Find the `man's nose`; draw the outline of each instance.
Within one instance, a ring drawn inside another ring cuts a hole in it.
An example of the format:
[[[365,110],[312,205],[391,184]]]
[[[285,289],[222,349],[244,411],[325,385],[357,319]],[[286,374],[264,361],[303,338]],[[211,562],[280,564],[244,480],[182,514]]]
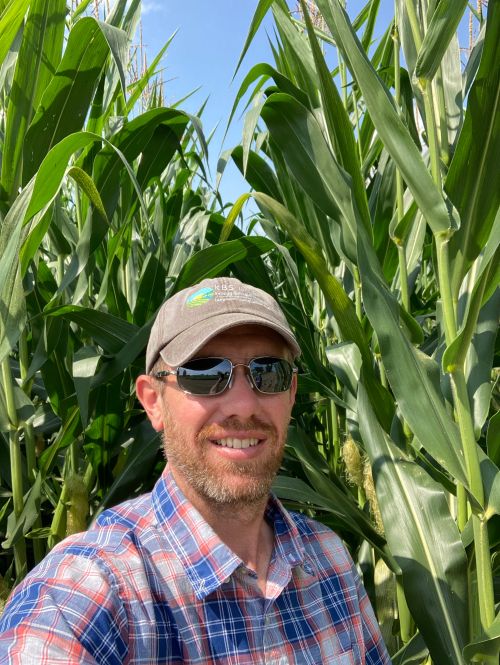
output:
[[[230,386],[225,393],[227,400],[227,407],[232,413],[226,415],[238,415],[241,417],[248,417],[254,414],[259,406],[259,393],[254,387],[246,367],[241,365],[234,368]]]

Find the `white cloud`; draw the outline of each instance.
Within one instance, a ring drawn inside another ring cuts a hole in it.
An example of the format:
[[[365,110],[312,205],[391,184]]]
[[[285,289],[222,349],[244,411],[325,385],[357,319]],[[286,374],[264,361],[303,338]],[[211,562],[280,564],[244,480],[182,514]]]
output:
[[[142,15],[146,15],[155,12],[162,11],[163,7],[161,3],[155,2],[149,2],[147,1],[142,3],[141,8],[141,13]]]

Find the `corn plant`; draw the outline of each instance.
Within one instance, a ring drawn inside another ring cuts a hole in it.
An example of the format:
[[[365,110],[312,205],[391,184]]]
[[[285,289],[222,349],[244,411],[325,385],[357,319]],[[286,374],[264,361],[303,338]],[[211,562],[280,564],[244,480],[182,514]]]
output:
[[[499,79],[500,3],[492,2],[475,12],[480,34],[463,68],[457,30],[467,8],[467,2],[396,0],[395,17],[376,46],[372,42],[380,1],[370,0],[352,23],[340,0],[317,0],[314,24],[303,0],[298,18],[284,1],[260,0],[242,56],[270,7],[275,21],[274,66],[263,62],[251,68],[238,92],[232,113],[252,86],[242,143],[230,153],[253,189],[252,196],[261,210],[257,220],[277,249],[268,261],[272,276],[304,350],[299,394],[285,474],[275,485],[282,498],[316,513],[340,530],[352,546],[383,625],[396,663],[497,663],[500,650],[499,539],[500,483],[497,338],[499,305],[500,175]],[[220,239],[227,239],[233,220],[249,195],[243,195],[229,215]],[[379,519],[366,517],[368,506]]]
[[[176,108],[163,108],[161,87],[155,84],[155,71],[167,45],[146,70],[129,79],[131,44],[140,15],[140,2],[118,0],[106,15],[87,16],[87,1],[68,8],[65,0],[8,1],[0,3],[0,156],[0,367],[0,531],[3,549],[0,558],[0,596],[66,534],[81,530],[102,507],[150,487],[163,465],[159,441],[136,404],[133,389],[135,376],[143,370],[143,356],[152,319],[168,292],[213,269],[211,262],[190,262],[190,258],[209,244],[205,236],[209,220],[220,225],[217,199],[205,180],[207,147],[200,120]],[[236,250],[234,243],[219,261],[229,260]],[[147,87],[149,92],[146,104],[140,95]],[[139,104],[145,104],[144,113],[136,112]]]

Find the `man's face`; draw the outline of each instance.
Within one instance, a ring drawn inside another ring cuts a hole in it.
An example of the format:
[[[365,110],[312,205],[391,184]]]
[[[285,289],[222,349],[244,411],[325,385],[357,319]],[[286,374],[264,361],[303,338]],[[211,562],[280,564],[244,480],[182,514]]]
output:
[[[160,396],[164,430],[163,437],[165,454],[176,481],[185,494],[192,500],[196,497],[211,504],[248,505],[266,498],[272,482],[281,463],[288,425],[296,390],[295,376],[290,390],[285,393],[264,395],[252,388],[246,374],[246,368],[238,367],[234,369],[232,385],[222,395],[205,397],[186,394],[178,387],[175,376],[169,376],[161,389]],[[287,346],[279,335],[262,326],[241,326],[222,333],[211,340],[197,353],[195,357],[227,357],[234,363],[247,363],[253,358],[261,356],[287,357]]]

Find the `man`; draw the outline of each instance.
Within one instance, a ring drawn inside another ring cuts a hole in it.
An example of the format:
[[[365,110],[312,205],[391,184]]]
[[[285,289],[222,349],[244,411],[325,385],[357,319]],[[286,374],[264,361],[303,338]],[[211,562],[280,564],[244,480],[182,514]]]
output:
[[[215,278],[177,293],[162,306],[152,329],[146,356],[146,373],[137,379],[137,394],[155,430],[162,431],[167,467],[151,493],[104,512],[88,532],[73,536],[58,545],[13,593],[0,622],[0,663],[154,664],[289,664],[386,665],[389,661],[371,606],[351,560],[339,538],[327,528],[302,515],[288,513],[269,490],[281,462],[297,381],[293,360],[301,351],[277,303],[268,294],[231,278]]]

